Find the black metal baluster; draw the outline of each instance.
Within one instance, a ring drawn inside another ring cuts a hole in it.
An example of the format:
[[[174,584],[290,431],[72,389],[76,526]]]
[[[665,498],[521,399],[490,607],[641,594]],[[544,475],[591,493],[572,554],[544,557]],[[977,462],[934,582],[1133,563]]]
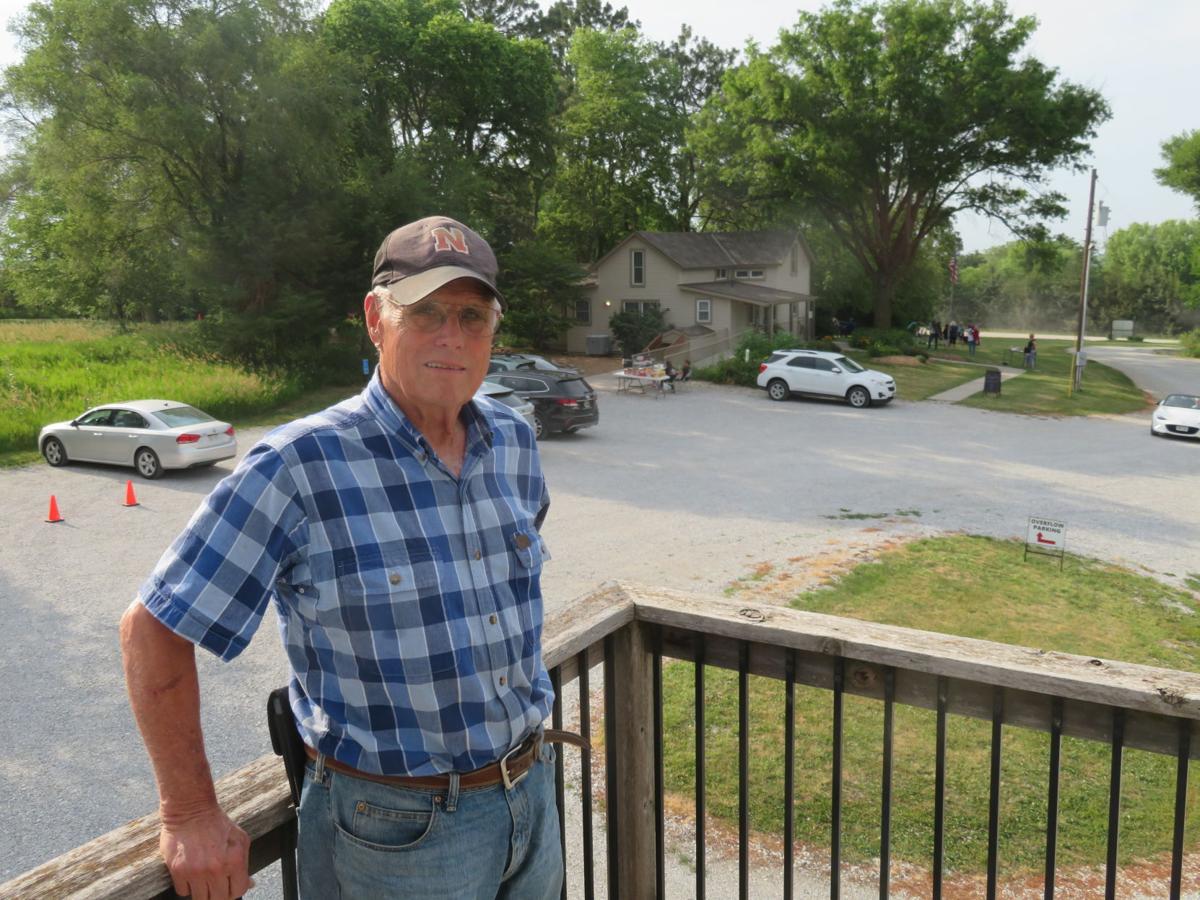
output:
[[[654,719],[655,815],[656,857],[656,896],[661,900],[665,897],[665,830],[663,720],[662,647],[662,635],[661,628],[655,627],[653,634],[653,647],[652,666]]]
[[[1124,709],[1113,709],[1108,833],[1106,863],[1106,879],[1105,894],[1106,900],[1113,900],[1116,894],[1117,860],[1119,837],[1120,798],[1123,754],[1124,722]]]
[[[566,860],[565,786],[564,759],[561,751],[556,754],[555,769],[555,794],[559,820],[560,843],[562,858]],[[562,716],[561,675],[561,666],[553,668],[549,673],[555,696],[552,712],[552,727],[557,730],[561,730],[563,726]],[[567,885],[564,877],[561,889],[561,900],[567,900]]]
[[[749,830],[748,765],[749,743],[749,700],[748,693],[749,643],[741,642],[739,646],[739,675],[738,698],[739,723],[739,900],[749,900],[749,851],[748,838]]]
[[[618,821],[618,796],[616,752],[615,691],[614,638],[610,635],[604,638],[604,686],[605,708],[604,712],[606,755],[607,845],[608,892],[610,900],[621,897],[619,881],[618,854],[619,846]]]
[[[995,900],[997,889],[998,861],[998,845],[1002,735],[1002,726],[1004,706],[1004,689],[996,686],[993,691],[993,705],[991,757],[989,795],[987,870],[987,900]]]
[[[843,657],[836,657],[834,663],[833,717],[833,734],[831,786],[832,793],[831,812],[831,849],[830,890],[832,900],[840,900],[840,841],[843,725],[843,700],[845,665]]]
[[[793,893],[794,841],[795,700],[794,694],[796,661],[795,650],[788,652],[786,660],[785,689],[785,767],[784,852],[783,892],[785,900],[791,900]]]
[[[585,900],[595,900],[594,874],[593,815],[591,758],[589,753],[582,756],[582,781],[581,785],[582,799],[583,830],[584,890]],[[577,655],[579,690],[580,732],[582,737],[590,743],[591,733],[590,698],[590,682],[588,652],[586,648]]]
[[[1175,811],[1170,894],[1171,900],[1178,900],[1181,894],[1181,884],[1186,807],[1188,782],[1192,721],[1185,719],[1178,719],[1179,735]]]
[[[1044,900],[1052,900],[1055,890],[1057,829],[1059,806],[1059,788],[1061,764],[1061,746],[1064,704],[1062,697],[1055,697],[1052,702],[1052,716],[1050,738],[1050,763],[1047,810],[1047,825],[1044,888]]]
[[[948,699],[948,678],[939,675],[937,683],[935,769],[934,845],[933,850],[933,900],[941,900],[944,860],[945,773],[946,763],[946,715]]]
[[[705,859],[706,855],[705,820],[706,773],[705,766],[705,697],[704,674],[705,641],[703,634],[696,634],[696,644],[694,678],[695,730],[695,768],[696,776],[695,795],[696,819],[696,900],[705,900]]]
[[[879,895],[882,900],[888,900],[890,884],[890,837],[893,765],[895,671],[891,666],[884,669],[884,717],[881,826],[880,835],[880,858]]]

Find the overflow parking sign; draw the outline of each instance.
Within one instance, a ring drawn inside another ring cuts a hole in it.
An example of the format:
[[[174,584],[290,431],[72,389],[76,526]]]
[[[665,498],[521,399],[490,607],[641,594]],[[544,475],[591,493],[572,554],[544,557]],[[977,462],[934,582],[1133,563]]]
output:
[[[1025,546],[1025,557],[1031,552],[1038,554],[1057,556],[1060,560],[1060,569],[1065,555],[1065,535],[1066,523],[1039,517],[1029,517]]]

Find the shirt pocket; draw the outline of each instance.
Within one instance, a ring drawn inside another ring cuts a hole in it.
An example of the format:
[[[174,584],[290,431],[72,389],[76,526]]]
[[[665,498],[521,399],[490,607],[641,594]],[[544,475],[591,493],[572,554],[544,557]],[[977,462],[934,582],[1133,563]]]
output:
[[[343,562],[335,570],[334,591],[324,591],[318,603],[318,621],[333,633],[355,660],[359,677],[366,682],[428,683],[436,672],[453,666],[442,650],[446,621],[440,595],[436,561],[384,556]]]
[[[514,531],[510,537],[510,544],[522,571],[518,574],[530,576],[539,574],[545,561],[551,558],[548,550],[539,533],[534,529],[523,529]]]

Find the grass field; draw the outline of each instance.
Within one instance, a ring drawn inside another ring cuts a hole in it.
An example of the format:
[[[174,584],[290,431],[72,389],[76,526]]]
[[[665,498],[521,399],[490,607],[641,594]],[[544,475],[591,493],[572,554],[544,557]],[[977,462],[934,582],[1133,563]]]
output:
[[[1062,574],[1053,560],[1022,561],[1021,543],[961,535],[917,541],[860,566],[831,587],[800,595],[792,604],[807,610],[972,637],[1197,671],[1200,632],[1194,596],[1099,561],[1070,557]],[[946,865],[953,870],[978,873],[986,864],[990,723],[951,716],[948,726]],[[1009,727],[1004,733],[1000,857],[1005,875],[1039,870],[1043,864],[1048,736]],[[892,845],[894,857],[925,866],[932,856],[934,713],[896,706]],[[882,704],[861,698],[845,698],[843,846],[847,859],[870,860],[879,855]],[[1109,753],[1107,745],[1064,738],[1058,859],[1061,866],[1103,863],[1105,849]],[[822,689],[796,687],[796,838],[817,846],[829,846],[831,695]],[[1175,760],[1146,752],[1126,750],[1123,788],[1121,860],[1141,859],[1170,847],[1174,792]],[[752,829],[777,835],[782,831],[784,696],[780,681],[751,678],[750,803]],[[709,667],[706,674],[707,788],[711,813],[737,826],[737,674]],[[664,666],[665,773],[668,791],[694,797],[693,666],[680,662]],[[1188,834],[1194,844],[1200,813],[1193,796],[1188,806]]]
[[[1073,357],[1067,350],[1073,348],[1073,342],[1038,340],[1037,370],[1005,382],[1000,397],[978,394],[962,402],[966,406],[1018,413],[1040,415],[1075,415],[1120,414],[1138,411],[1148,406],[1144,394],[1124,374],[1095,362],[1089,362],[1085,370],[1082,391],[1069,396],[1069,378]],[[1002,364],[1009,346],[1024,347],[1021,340],[987,339],[978,347],[974,362],[996,365]],[[964,360],[968,358],[966,347],[959,345],[952,348],[944,346],[935,353],[939,359]],[[1016,366],[1023,364],[1020,352],[1009,355]]]
[[[44,424],[77,416],[91,405],[132,399],[165,398],[192,404],[219,418],[241,424],[249,417],[274,409],[300,395],[299,387],[283,377],[252,373],[216,359],[181,354],[171,341],[172,331],[182,326],[144,326],[123,335],[106,323],[84,321],[0,322],[0,464],[23,463],[36,456],[36,435]]]
[[[855,358],[865,367],[891,375],[896,380],[898,397],[905,400],[922,400],[964,383],[983,376],[983,370],[977,367],[957,364],[950,362],[930,362],[913,365],[891,364],[868,358],[863,353]]]

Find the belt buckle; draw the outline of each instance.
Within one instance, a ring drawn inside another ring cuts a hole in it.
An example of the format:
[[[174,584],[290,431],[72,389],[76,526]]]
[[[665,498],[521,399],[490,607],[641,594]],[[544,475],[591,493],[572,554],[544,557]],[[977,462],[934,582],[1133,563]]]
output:
[[[508,751],[499,761],[499,766],[504,786],[506,790],[511,790],[523,780],[529,773],[530,769],[526,769],[514,778],[511,778],[508,771],[508,761],[513,755],[521,752],[525,745],[524,741],[519,744]]]

